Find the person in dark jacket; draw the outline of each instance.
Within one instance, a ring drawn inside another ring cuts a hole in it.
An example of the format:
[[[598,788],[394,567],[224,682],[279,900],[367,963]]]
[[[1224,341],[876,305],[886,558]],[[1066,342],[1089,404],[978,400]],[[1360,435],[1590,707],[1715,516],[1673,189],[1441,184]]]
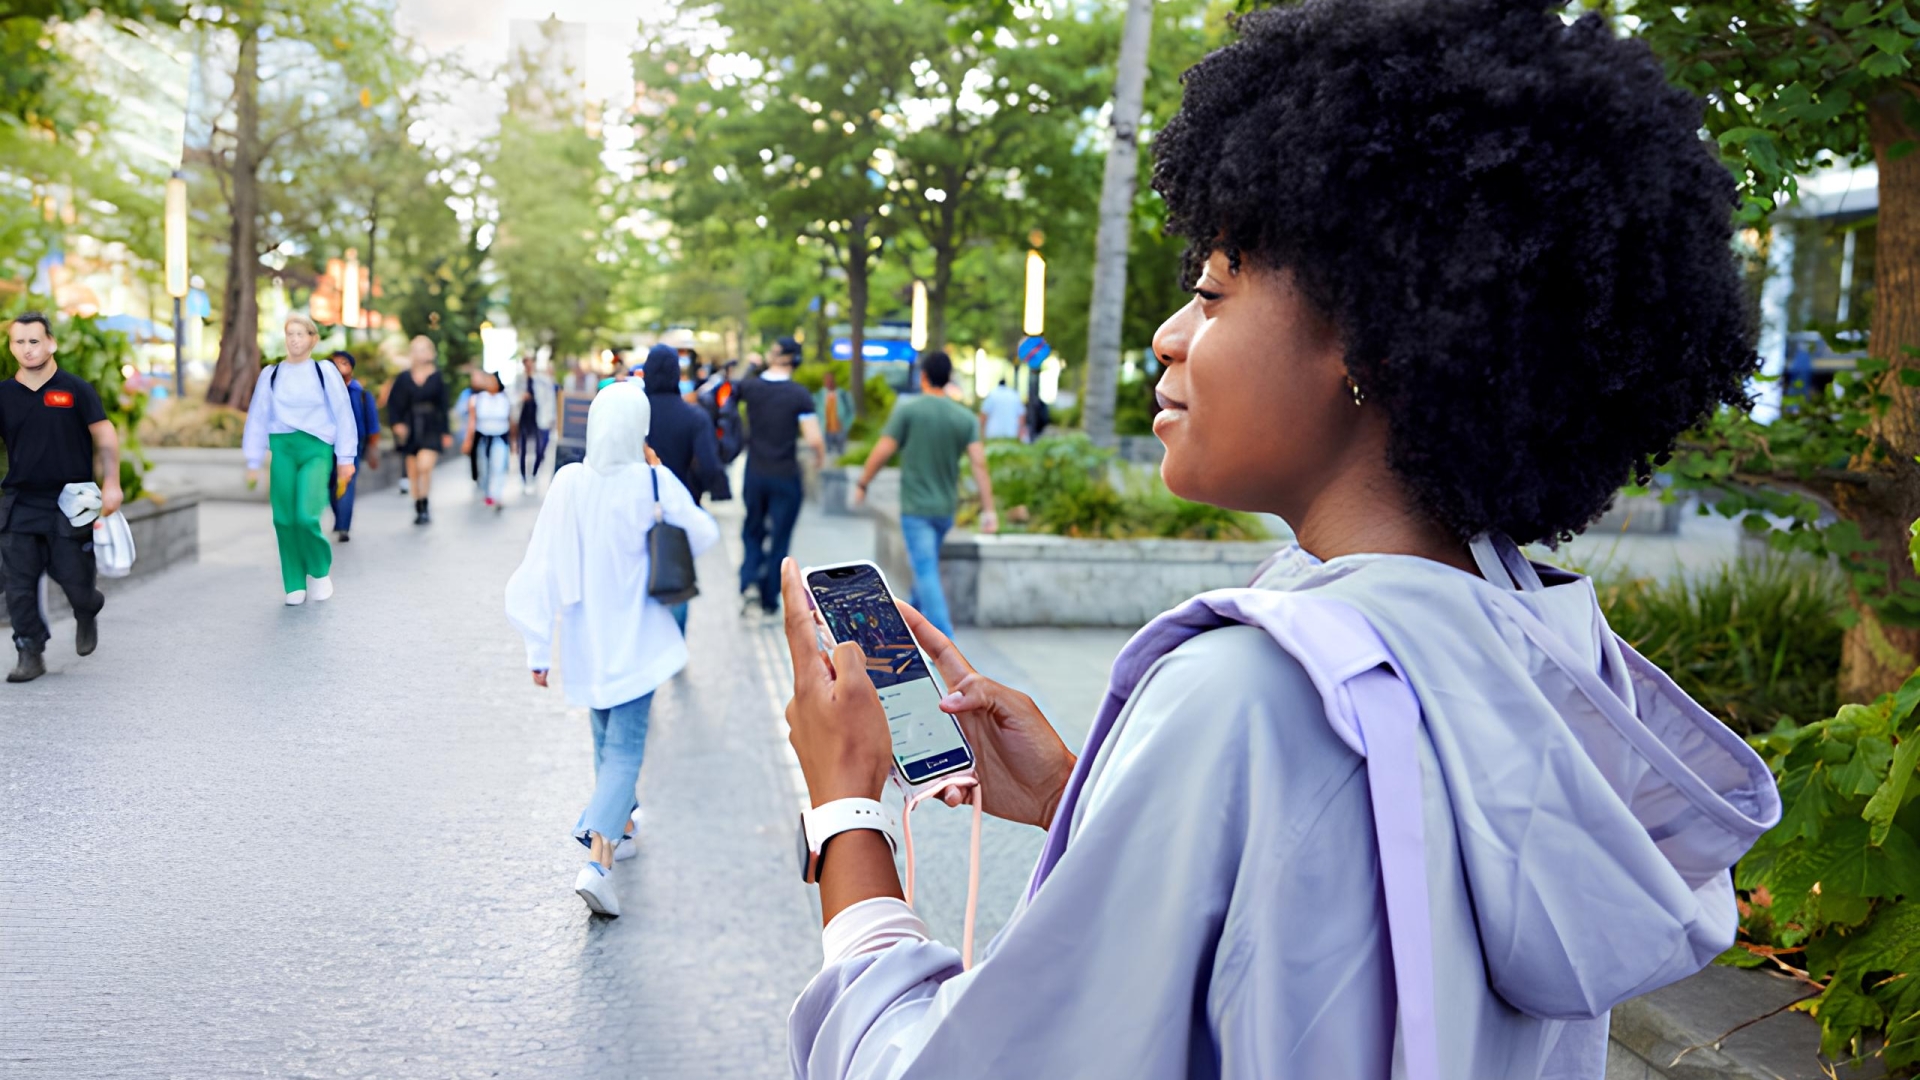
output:
[[[722,502],[731,498],[730,486],[719,458],[714,430],[704,410],[685,401],[680,392],[680,360],[672,346],[656,345],[648,352],[643,371],[644,385],[653,411],[649,443],[664,465],[677,476],[699,502],[704,494]]]
[[[648,353],[643,366],[643,382],[652,414],[647,443],[659,460],[692,494],[696,507],[705,494],[719,501],[731,499],[730,485],[718,454],[715,430],[705,410],[684,400],[680,390],[681,363],[678,352],[671,346],[657,343]],[[683,633],[686,627],[688,604],[680,603],[670,608]]]

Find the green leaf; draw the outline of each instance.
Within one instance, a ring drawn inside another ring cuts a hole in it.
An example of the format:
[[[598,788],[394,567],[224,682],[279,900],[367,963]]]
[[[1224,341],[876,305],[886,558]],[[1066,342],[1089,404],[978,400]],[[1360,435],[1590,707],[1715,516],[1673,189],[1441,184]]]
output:
[[[1867,74],[1876,78],[1890,78],[1905,72],[1910,65],[1904,56],[1889,55],[1884,53],[1875,53],[1860,60],[1860,69]]]
[[[1874,20],[1879,14],[1875,5],[1864,0],[1855,0],[1855,2],[1847,6],[1836,21],[1837,25],[1844,29],[1850,29]]]
[[[1920,731],[1908,732],[1895,750],[1888,775],[1873,793],[1862,813],[1863,819],[1870,823],[1870,841],[1877,845],[1885,843],[1890,836],[1895,815],[1903,803],[1909,785],[1920,765]]]

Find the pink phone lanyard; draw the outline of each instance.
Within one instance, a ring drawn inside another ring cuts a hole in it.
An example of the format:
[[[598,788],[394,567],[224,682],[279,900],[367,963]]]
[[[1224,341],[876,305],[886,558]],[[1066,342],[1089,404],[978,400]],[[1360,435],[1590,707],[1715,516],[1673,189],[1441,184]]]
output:
[[[968,895],[963,936],[963,969],[970,969],[972,965],[977,906],[983,813],[983,799],[977,778],[969,775],[956,777],[938,784],[908,799],[903,810],[901,822],[904,839],[906,872],[904,886],[904,898],[909,907],[913,904],[915,889],[915,859],[911,829],[911,813],[918,805],[953,788],[968,788],[967,801],[972,803],[974,812],[972,821]]]

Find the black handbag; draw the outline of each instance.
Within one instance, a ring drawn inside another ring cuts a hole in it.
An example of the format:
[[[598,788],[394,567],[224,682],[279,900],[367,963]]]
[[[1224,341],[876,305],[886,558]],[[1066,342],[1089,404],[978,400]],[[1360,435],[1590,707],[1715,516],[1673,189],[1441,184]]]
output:
[[[647,542],[649,561],[648,593],[651,598],[667,605],[682,604],[698,595],[695,563],[688,535],[684,529],[666,522],[660,500],[657,467],[651,467],[650,471],[653,486],[654,508],[654,523],[649,531]]]

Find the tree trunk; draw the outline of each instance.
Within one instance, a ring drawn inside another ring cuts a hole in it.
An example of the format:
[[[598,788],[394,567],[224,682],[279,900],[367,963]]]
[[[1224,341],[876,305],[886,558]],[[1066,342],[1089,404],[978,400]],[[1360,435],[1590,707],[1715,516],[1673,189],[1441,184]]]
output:
[[[954,264],[957,254],[953,223],[949,221],[943,235],[935,237],[933,245],[935,262],[932,281],[928,283],[928,321],[927,350],[944,350],[947,345],[947,309]]]
[[[1890,92],[1870,102],[1868,110],[1870,134],[1879,171],[1879,204],[1872,322],[1869,342],[1873,355],[1891,360],[1896,369],[1920,367],[1906,350],[1920,348],[1920,155],[1890,156],[1891,146],[1916,137],[1902,118],[1903,92]],[[1908,551],[1909,525],[1920,517],[1920,471],[1913,462],[1920,451],[1920,393],[1889,374],[1882,388],[1893,399],[1886,411],[1871,422],[1869,435],[1889,451],[1884,462],[1853,461],[1853,469],[1879,473],[1892,482],[1847,486],[1835,497],[1838,512],[1858,525],[1865,540],[1876,547],[1873,557],[1886,562],[1894,586],[1916,580]],[[1842,702],[1862,702],[1897,688],[1920,665],[1920,629],[1884,624],[1855,599],[1862,619],[1847,631],[1843,646],[1841,688]]]
[[[259,144],[258,67],[259,27],[251,25],[241,28],[235,77],[236,111],[235,145],[230,164],[230,212],[229,257],[219,354],[207,394],[208,403],[247,408],[259,372],[257,274],[258,264],[258,164]]]
[[[361,301],[363,320],[369,326],[369,342],[379,341],[375,316],[377,310],[374,306],[376,282],[376,250],[379,219],[379,192],[375,191],[370,199],[367,236],[367,253],[365,263],[368,284]]]
[[[1142,107],[1153,13],[1152,0],[1129,0],[1119,55],[1112,118],[1112,141],[1106,162],[1101,196],[1089,317],[1086,396],[1083,411],[1085,428],[1096,444],[1111,445],[1115,442],[1113,424],[1122,331],[1132,204],[1138,169],[1137,130]]]
[[[864,325],[869,295],[869,273],[870,267],[867,229],[870,219],[866,214],[857,214],[850,223],[846,265],[848,284],[850,330],[850,389],[856,418],[865,417],[867,413],[864,355]]]

